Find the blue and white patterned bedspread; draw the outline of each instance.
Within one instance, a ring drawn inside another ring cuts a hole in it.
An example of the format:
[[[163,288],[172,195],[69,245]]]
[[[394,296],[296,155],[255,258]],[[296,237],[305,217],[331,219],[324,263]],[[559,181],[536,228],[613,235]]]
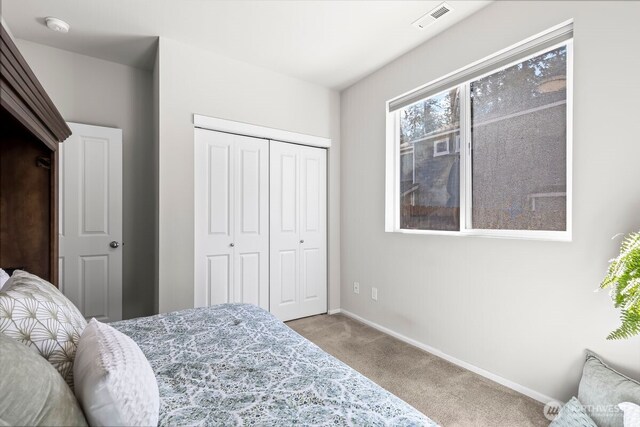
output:
[[[160,393],[160,425],[239,425],[282,426],[302,425],[433,426],[433,422],[403,401],[380,387],[296,333],[269,313],[255,306],[242,304],[225,304],[206,308],[193,309],[112,323],[110,324],[136,341],[148,359],[156,375]]]

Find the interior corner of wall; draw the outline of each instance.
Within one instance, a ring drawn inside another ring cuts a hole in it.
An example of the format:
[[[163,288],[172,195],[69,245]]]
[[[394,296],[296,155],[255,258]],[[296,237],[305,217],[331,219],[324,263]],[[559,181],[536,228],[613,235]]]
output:
[[[0,20],[1,24],[9,35],[11,39],[15,41],[15,38],[9,26],[6,21],[5,22],[4,16],[0,16]]]

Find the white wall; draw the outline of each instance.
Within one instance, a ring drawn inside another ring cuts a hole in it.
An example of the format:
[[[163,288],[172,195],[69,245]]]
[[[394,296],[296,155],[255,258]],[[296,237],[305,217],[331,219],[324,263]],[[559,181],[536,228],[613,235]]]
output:
[[[153,177],[152,80],[150,72],[22,40],[16,40],[16,44],[56,106],[66,121],[119,128],[123,129],[123,181],[124,185],[123,202],[124,233],[123,238],[123,318],[129,318],[153,314],[154,270],[153,248],[154,236],[153,223],[155,194],[153,190]]]
[[[640,125],[638,103],[640,92],[638,44],[640,40],[640,2],[507,2],[494,3],[342,92],[341,108],[342,139],[342,284],[341,307],[366,319],[547,396],[566,400],[576,393],[586,347],[592,349],[626,372],[640,378],[640,337],[625,341],[607,342],[604,337],[618,325],[617,313],[605,292],[594,293],[604,275],[608,260],[616,255],[619,242],[610,240],[614,234],[640,229]],[[570,243],[384,233],[385,147],[385,101],[391,98],[571,18],[575,18],[574,198],[574,240]],[[370,287],[378,287],[378,302],[370,300]],[[352,293],[352,281],[360,281],[360,295]]]
[[[329,154],[329,308],[339,308],[340,250],[339,241],[340,198],[339,175],[340,171],[339,96],[336,92],[245,63],[230,59],[166,38],[159,38],[159,113],[160,119],[159,150],[159,312],[192,307],[194,302],[194,174],[193,170],[194,138],[192,117],[193,113],[330,138],[334,142]]]

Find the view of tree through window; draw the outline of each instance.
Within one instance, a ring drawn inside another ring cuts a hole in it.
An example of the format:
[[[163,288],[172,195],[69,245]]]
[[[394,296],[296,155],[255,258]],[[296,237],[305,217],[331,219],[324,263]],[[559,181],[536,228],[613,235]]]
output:
[[[401,228],[414,229],[448,230],[459,230],[460,186],[460,156],[454,143],[460,134],[460,92],[458,88],[429,98],[400,110],[401,194],[400,220]]]
[[[400,229],[413,229],[460,231],[460,206],[461,147],[465,147],[467,141],[462,141],[461,125],[470,129],[471,147],[471,194],[467,194],[467,203],[471,203],[471,229],[566,231],[567,161],[566,130],[567,46],[562,46],[512,66],[399,109],[399,113],[400,189]],[[465,124],[460,121],[461,104],[470,113],[471,122]]]

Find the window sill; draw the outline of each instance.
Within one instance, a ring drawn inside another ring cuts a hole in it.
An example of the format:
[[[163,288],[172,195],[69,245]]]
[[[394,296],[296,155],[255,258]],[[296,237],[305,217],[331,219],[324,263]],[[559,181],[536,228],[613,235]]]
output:
[[[452,231],[430,230],[403,229],[384,230],[390,233],[425,235],[447,236],[456,237],[471,237],[494,238],[516,240],[532,240],[543,241],[568,242],[572,242],[572,236],[570,231],[528,231],[524,230],[520,231],[506,230],[474,230]]]

